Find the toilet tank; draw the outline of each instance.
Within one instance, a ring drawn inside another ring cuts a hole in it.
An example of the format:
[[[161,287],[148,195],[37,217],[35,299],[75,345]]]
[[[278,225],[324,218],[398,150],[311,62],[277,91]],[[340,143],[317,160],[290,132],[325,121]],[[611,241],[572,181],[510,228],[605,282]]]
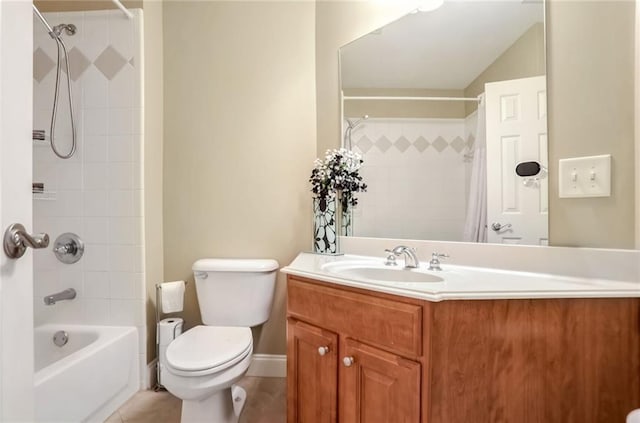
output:
[[[230,259],[209,258],[197,260],[193,265],[193,269],[199,306],[204,324],[212,326],[237,326],[250,327],[262,324],[268,320],[273,302],[277,270],[279,266],[277,261],[270,259]]]

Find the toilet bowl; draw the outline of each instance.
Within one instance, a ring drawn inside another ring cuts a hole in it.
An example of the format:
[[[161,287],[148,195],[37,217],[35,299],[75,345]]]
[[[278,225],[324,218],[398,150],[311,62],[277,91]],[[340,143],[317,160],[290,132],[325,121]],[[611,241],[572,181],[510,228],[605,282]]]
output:
[[[174,340],[169,346],[166,354],[164,379],[165,387],[173,394],[183,400],[182,422],[236,422],[243,407],[246,394],[239,386],[232,390],[234,384],[245,374],[251,362],[252,344],[251,330],[249,328],[233,327],[196,326]]]
[[[268,318],[272,302],[278,264],[275,260],[200,259],[193,266],[199,305],[204,324],[195,327],[183,333],[170,343],[161,362],[163,384],[170,393],[183,400],[181,422],[237,423],[246,399],[246,391],[234,384],[242,378],[248,369],[252,359],[253,345],[251,327],[264,323]]]

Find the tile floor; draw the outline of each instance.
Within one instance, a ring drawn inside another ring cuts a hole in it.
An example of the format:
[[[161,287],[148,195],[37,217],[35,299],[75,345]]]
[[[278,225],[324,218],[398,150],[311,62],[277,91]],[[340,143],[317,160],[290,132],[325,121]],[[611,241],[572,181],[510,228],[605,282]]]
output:
[[[247,402],[240,418],[240,423],[284,423],[286,419],[286,378],[245,377],[239,383],[247,392]],[[179,423],[181,411],[181,401],[166,391],[155,392],[151,391],[140,391],[118,410],[109,417],[105,423]]]

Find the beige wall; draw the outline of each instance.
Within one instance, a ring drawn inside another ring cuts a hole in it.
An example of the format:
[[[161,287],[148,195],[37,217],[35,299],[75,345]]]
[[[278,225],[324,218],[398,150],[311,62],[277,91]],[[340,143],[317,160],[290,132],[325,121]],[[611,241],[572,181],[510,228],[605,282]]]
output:
[[[567,2],[555,0],[548,3],[548,108],[550,176],[549,181],[550,241],[553,245],[613,248],[634,248],[634,2]],[[557,190],[558,159],[592,155],[612,154],[612,196],[607,198],[581,199],[559,199]]]
[[[475,97],[484,92],[484,84],[491,82],[545,75],[545,47],[544,26],[541,22],[531,27],[475,79],[464,91],[464,97]],[[466,111],[467,115],[471,113],[477,109],[477,103],[470,102],[466,104]]]
[[[163,154],[163,28],[162,23],[163,17],[162,2],[158,0],[145,0],[143,26],[144,24],[144,104],[145,108],[144,123],[144,167],[145,195],[144,199],[145,269],[146,283],[147,361],[155,359],[155,284],[164,281],[163,250],[163,217],[162,213],[163,201],[163,171],[162,166]]]
[[[339,93],[340,88],[339,79],[338,49],[343,45],[380,27],[404,15],[418,6],[418,1],[399,0],[391,2],[357,1],[317,1],[316,6],[316,52],[317,138],[317,155],[323,155],[326,149],[339,147],[341,136],[341,115]]]
[[[466,118],[464,102],[458,102],[454,101],[446,102],[420,101],[390,100],[350,100],[344,102],[344,117],[359,117],[365,115],[372,117],[397,118]],[[465,93],[461,90],[406,89],[394,89],[388,88],[374,89],[352,88],[343,90],[344,96],[378,96],[419,97],[423,96],[446,97],[463,97]]]
[[[200,257],[271,257],[286,266],[299,252],[310,248],[311,198],[307,181],[315,155],[315,111],[314,2],[237,2],[167,1],[164,8],[164,117],[164,244],[165,280],[183,279],[192,281],[191,264]],[[264,327],[255,352],[285,354],[285,278],[280,274],[271,320]],[[185,316],[190,327],[200,321],[193,283],[189,283]]]

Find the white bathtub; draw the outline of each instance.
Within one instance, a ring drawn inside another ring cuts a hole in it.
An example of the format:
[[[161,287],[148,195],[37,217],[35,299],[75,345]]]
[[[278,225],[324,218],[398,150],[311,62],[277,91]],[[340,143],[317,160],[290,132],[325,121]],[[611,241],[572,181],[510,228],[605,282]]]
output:
[[[138,346],[138,335],[136,327],[92,326],[61,324],[48,324],[35,328],[34,346],[35,354],[35,417],[37,422],[102,422],[139,389]],[[61,329],[69,334],[69,342],[62,347],[55,346],[52,335]]]

